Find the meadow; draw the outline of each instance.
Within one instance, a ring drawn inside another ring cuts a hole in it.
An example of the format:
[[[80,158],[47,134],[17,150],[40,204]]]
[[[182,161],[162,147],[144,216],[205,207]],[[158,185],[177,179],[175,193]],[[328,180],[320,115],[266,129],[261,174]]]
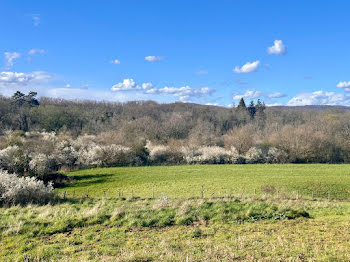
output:
[[[46,205],[14,206],[0,209],[0,261],[235,261],[350,261],[350,202],[346,201],[349,184],[349,165],[287,165],[214,165],[130,167],[90,169],[66,172],[74,180],[62,188],[56,189],[59,198]],[[319,196],[312,199],[308,192],[318,192]],[[328,199],[328,189],[332,194],[332,198]],[[201,191],[202,184],[204,189],[202,200]],[[62,199],[65,191],[66,198]]]
[[[201,197],[203,185],[203,197],[235,195],[259,195],[275,193],[286,194],[290,197],[304,196],[305,197],[312,197],[312,191],[315,198],[328,198],[341,200],[350,199],[350,165],[344,164],[340,165],[330,164],[291,164],[279,165],[266,164],[258,165],[192,165],[170,166],[125,167],[111,168],[100,168],[75,171],[66,173],[76,181],[56,191],[62,193],[66,191],[70,197],[74,193],[77,198],[88,192],[90,196],[101,197],[105,194],[109,197],[118,197],[120,192],[125,197],[137,196],[143,198],[159,197],[164,195],[170,198],[176,197],[181,198],[192,198]]]

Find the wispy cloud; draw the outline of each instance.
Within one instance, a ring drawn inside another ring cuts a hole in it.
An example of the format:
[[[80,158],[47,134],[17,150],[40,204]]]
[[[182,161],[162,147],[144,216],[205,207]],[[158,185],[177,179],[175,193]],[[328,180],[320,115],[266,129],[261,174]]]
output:
[[[175,87],[171,87],[165,86],[167,87],[159,88],[153,88],[146,91],[145,93],[150,94],[156,94],[171,95],[176,97],[181,101],[186,101],[191,98],[198,97],[209,94],[215,91],[209,87],[193,88],[189,86],[185,86],[177,88]]]
[[[45,52],[45,50],[43,49],[31,49],[30,51],[29,49],[28,55],[32,55],[31,56],[38,54],[44,54]]]
[[[32,17],[32,21],[34,26],[38,26],[40,23],[40,15],[36,14],[33,14]]]
[[[162,56],[147,56],[144,58],[146,61],[153,62],[160,61],[164,59],[166,57]]]
[[[5,63],[5,68],[7,69],[11,68],[14,64],[14,61],[19,58],[21,57],[20,53],[14,52],[6,52],[4,53]]]
[[[257,61],[252,62],[248,62],[246,63],[241,67],[236,66],[233,70],[235,73],[248,73],[255,72],[257,70],[260,63],[261,62],[257,60]]]
[[[274,93],[272,93],[268,95],[268,98],[280,98],[285,97],[288,95],[278,92]]]
[[[234,96],[233,99],[236,100],[240,100],[241,98],[248,99],[253,99],[261,97],[263,94],[264,93],[260,91],[248,90],[243,94],[239,94]]]
[[[285,46],[282,41],[283,40],[275,40],[273,46],[267,48],[267,53],[270,54],[283,55],[287,53],[287,50]]]
[[[109,62],[112,64],[119,65],[120,63],[121,62],[117,59],[115,59]]]
[[[343,82],[339,82],[336,86],[338,88],[343,88],[346,92],[350,92],[350,81],[341,81]]]
[[[201,75],[208,74],[208,71],[206,70],[200,70],[195,72],[197,73],[195,74]]]

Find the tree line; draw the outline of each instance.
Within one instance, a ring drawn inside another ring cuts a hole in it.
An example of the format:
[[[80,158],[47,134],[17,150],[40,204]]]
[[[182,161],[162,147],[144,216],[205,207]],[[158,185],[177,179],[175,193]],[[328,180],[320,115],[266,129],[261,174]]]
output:
[[[229,151],[234,147],[239,156],[248,159],[247,152],[261,152],[267,156],[269,151],[277,149],[283,162],[300,163],[350,163],[350,113],[347,108],[333,107],[322,108],[318,107],[301,107],[297,108],[281,107],[266,107],[263,101],[251,102],[247,105],[242,97],[237,107],[231,108],[184,103],[159,104],[153,101],[142,101],[122,103],[114,103],[87,101],[74,101],[46,98],[36,98],[37,94],[33,92],[26,94],[17,91],[11,98],[0,97],[0,149],[4,149],[13,143],[9,137],[8,133],[18,130],[24,134],[30,132],[53,132],[59,136],[75,139],[85,135],[92,135],[96,138],[94,142],[100,145],[118,145],[145,151],[143,155],[147,156],[146,149],[141,147],[149,141],[154,145],[161,145],[166,147],[169,152],[179,152],[181,147],[194,147],[205,155],[205,148],[212,147],[222,148]],[[144,158],[141,162],[147,162]]]

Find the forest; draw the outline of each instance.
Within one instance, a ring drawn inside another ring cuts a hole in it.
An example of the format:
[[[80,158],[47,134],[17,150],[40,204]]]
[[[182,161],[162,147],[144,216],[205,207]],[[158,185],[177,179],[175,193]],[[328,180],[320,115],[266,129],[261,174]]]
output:
[[[0,167],[12,173],[33,175],[39,177],[47,176],[60,170],[95,167],[181,164],[270,163],[350,163],[350,113],[346,107],[269,107],[259,100],[246,105],[243,97],[237,106],[231,108],[185,103],[158,104],[152,101],[139,101],[123,103],[114,103],[83,101],[74,101],[45,98],[36,99],[38,93],[32,92],[25,94],[18,91],[10,98],[0,97]]]

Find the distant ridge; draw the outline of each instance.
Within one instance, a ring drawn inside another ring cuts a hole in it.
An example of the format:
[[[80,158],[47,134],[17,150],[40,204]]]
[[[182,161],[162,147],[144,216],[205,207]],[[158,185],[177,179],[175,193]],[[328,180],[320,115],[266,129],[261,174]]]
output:
[[[337,110],[346,111],[350,110],[350,106],[331,105],[306,105],[304,106],[272,106],[268,108],[271,108],[285,110],[291,109],[300,110],[316,110],[320,111],[327,110]]]

